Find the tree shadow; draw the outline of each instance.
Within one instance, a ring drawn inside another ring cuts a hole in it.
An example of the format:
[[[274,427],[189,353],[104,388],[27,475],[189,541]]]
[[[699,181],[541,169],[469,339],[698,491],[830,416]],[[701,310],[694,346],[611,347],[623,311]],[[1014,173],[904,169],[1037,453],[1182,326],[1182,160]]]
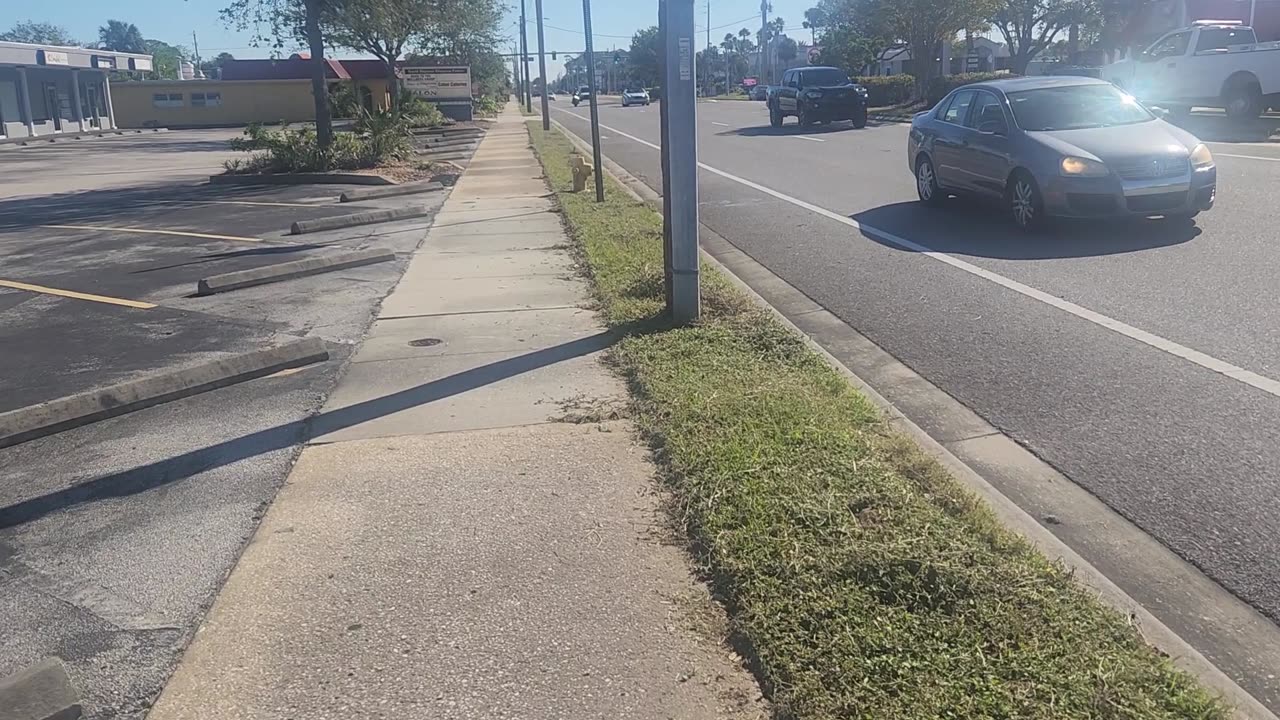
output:
[[[1201,235],[1201,230],[1194,222],[1162,219],[1127,219],[1103,221],[1056,221],[1043,231],[1029,235],[1014,229],[1000,207],[956,198],[937,208],[927,208],[916,202],[890,204],[852,215],[862,226],[864,236],[886,246],[909,252],[931,251],[950,254],[1017,260],[1034,260],[1099,256],[1136,252],[1186,243]],[[902,244],[889,234],[913,244],[916,238],[922,238],[917,248]]]
[[[1280,135],[1280,116],[1267,116],[1244,120],[1232,120],[1223,115],[1202,114],[1196,113],[1177,118],[1173,123],[1196,136],[1200,140],[1208,142],[1243,143],[1268,142],[1272,137]]]

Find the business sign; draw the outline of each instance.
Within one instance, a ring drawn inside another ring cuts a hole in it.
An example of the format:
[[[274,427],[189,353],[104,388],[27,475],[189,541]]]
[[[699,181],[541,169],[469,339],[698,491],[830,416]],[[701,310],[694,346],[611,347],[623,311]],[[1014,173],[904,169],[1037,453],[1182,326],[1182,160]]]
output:
[[[152,57],[149,56],[144,58],[130,58],[129,61],[130,69],[137,71],[153,71],[153,64]]]
[[[114,57],[104,56],[95,56],[93,58],[93,66],[99,69],[116,69],[116,60]]]
[[[821,54],[822,50],[821,46],[809,46],[807,53],[807,60],[809,64],[816,64]]]
[[[472,97],[472,84],[469,66],[457,66],[453,67],[404,67],[399,70],[399,77],[404,87],[412,92],[430,100],[464,100],[469,102]]]
[[[45,50],[43,51],[44,63],[46,65],[60,65],[65,66],[69,65],[69,59],[67,53]]]

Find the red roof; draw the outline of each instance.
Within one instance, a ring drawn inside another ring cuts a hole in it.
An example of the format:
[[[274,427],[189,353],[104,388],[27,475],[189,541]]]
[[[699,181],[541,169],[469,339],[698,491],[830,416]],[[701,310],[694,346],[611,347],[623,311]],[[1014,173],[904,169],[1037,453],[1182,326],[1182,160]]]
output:
[[[307,79],[311,77],[310,61],[302,52],[287,59],[275,59],[228,60],[221,67],[221,80],[268,80]],[[350,79],[359,80],[382,79],[387,77],[386,67],[380,60],[368,59],[356,59],[342,60],[326,58],[327,69],[326,76],[331,79]]]

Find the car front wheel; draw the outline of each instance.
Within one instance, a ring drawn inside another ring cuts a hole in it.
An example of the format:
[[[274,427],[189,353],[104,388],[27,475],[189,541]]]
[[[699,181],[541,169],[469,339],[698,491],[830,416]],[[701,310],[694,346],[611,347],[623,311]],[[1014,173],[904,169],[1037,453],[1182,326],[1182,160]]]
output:
[[[930,159],[926,156],[921,156],[916,165],[916,175],[918,196],[922,203],[929,206],[938,206],[945,198],[945,194],[938,184],[934,167]]]
[[[780,128],[783,123],[783,117],[780,108],[775,105],[769,107],[769,111],[770,125],[775,128]]]
[[[1044,206],[1038,187],[1033,178],[1024,172],[1018,172],[1010,181],[1007,189],[1006,196],[1011,218],[1016,226],[1024,232],[1033,232],[1043,227],[1045,220]]]

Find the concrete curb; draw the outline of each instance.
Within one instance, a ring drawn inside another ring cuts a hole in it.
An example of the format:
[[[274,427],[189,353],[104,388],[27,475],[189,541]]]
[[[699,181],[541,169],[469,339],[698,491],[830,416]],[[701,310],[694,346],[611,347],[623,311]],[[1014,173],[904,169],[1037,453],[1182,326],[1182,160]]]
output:
[[[312,220],[295,221],[291,227],[291,234],[295,235],[385,222],[397,220],[424,217],[433,215],[435,211],[426,207],[409,206],[399,208],[369,211]]]
[[[427,160],[435,161],[469,160],[474,153],[474,149],[463,151],[459,151],[449,148],[442,152],[423,151],[421,150],[417,151],[417,155]]]
[[[737,272],[700,247],[700,257],[725,275],[736,286],[801,337],[807,346],[881,408],[893,425],[908,436],[990,506],[1004,526],[1026,538],[1048,557],[1057,558],[1074,571],[1076,579],[1096,592],[1099,599],[1134,621],[1146,642],[1167,654],[1175,665],[1198,678],[1207,687],[1223,696],[1235,709],[1235,717],[1256,720],[1277,720],[1277,716],[1209,659],[1103,573],[944,445],[924,430],[769,300],[742,278],[749,275],[755,283],[782,290],[788,297],[788,306],[800,309],[807,324],[823,323],[841,326],[849,336],[848,343],[875,350],[897,365],[897,361],[771,271],[704,226],[700,228],[701,244],[734,256]],[[662,197],[607,156],[603,158],[605,169],[633,199],[661,211]],[[551,122],[579,151],[590,153],[590,147],[556,119]],[[1220,622],[1230,626],[1237,617],[1255,619],[1256,612],[1244,606],[1239,615]],[[1235,606],[1244,604],[1219,588]],[[1262,618],[1259,627],[1273,627]],[[1061,483],[1074,484],[1068,479],[1062,478]],[[1265,636],[1259,643],[1268,647]],[[904,366],[904,372],[915,375]]]
[[[913,120],[912,116],[888,114],[872,114],[868,116],[870,120],[880,122],[909,123]]]
[[[0,448],[6,447],[171,401],[272,374],[284,369],[299,367],[327,360],[329,355],[323,340],[309,337],[295,340],[277,346],[157,374],[11,411],[0,413]]]
[[[462,145],[478,144],[483,136],[440,137],[433,136],[423,138],[419,138],[426,146],[433,147],[444,147]]]
[[[82,714],[79,697],[59,658],[48,658],[43,661],[0,680],[0,720],[77,720]]]
[[[326,184],[387,185],[396,185],[394,181],[381,176],[352,173],[296,173],[286,174],[275,174],[215,175],[209,176],[209,183],[217,185],[293,185]]]
[[[486,130],[478,128],[454,128],[441,127],[437,128],[423,128],[411,130],[411,133],[417,136],[432,136],[430,135],[459,137],[462,136],[476,136],[485,134]]]
[[[340,202],[345,203],[368,199],[372,199],[439,191],[445,187],[440,183],[435,181],[424,181],[377,188],[351,190],[341,193]]]
[[[196,295],[205,296],[255,286],[294,279],[328,272],[394,260],[396,256],[393,251],[377,248],[352,252],[335,254],[282,263],[263,267],[211,276],[198,281]]]

